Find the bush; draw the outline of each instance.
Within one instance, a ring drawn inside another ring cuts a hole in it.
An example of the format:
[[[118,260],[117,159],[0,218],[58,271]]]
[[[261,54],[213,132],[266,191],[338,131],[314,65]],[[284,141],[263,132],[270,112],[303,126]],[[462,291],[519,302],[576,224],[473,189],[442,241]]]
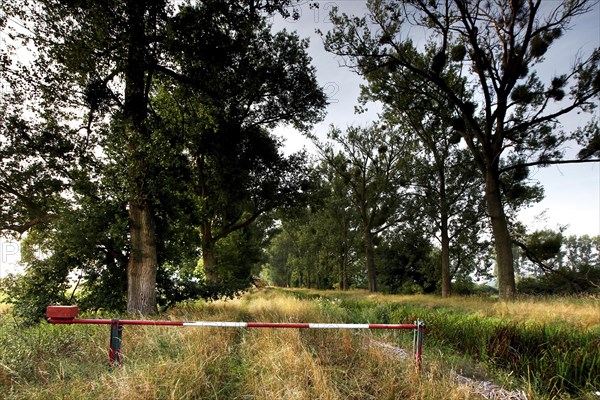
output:
[[[35,274],[29,272],[21,276],[10,275],[0,283],[0,290],[6,297],[5,301],[13,305],[13,314],[18,317],[27,325],[33,325],[43,318],[47,305],[52,304],[69,304],[69,300],[65,295],[67,289],[67,285],[59,279],[55,279],[47,274],[43,273]]]
[[[421,286],[415,283],[409,281],[403,283],[400,289],[400,294],[408,295],[413,294],[423,294],[424,290]]]
[[[520,292],[524,294],[541,295],[563,294],[600,293],[600,268],[596,268],[589,266],[583,266],[577,271],[564,268],[556,272],[536,277],[526,277],[521,279],[517,287]]]
[[[452,293],[458,295],[470,295],[475,294],[476,290],[476,284],[472,280],[467,277],[459,277],[452,285]]]
[[[486,296],[498,294],[498,290],[497,289],[486,284],[477,284],[473,282],[470,278],[466,277],[462,277],[453,282],[452,288],[452,293],[456,295],[468,296],[471,295],[477,295]]]

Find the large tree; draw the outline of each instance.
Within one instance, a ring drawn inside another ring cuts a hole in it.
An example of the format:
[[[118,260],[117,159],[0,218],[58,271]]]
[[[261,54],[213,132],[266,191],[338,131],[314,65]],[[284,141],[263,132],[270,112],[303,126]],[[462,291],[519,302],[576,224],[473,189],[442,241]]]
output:
[[[144,2],[129,1],[97,2],[68,2],[48,0],[50,1],[19,2],[14,8],[6,7],[3,11],[14,18],[19,17],[27,30],[19,32],[23,40],[37,51],[31,69],[38,80],[30,86],[42,92],[42,107],[60,102],[63,107],[74,109],[86,114],[78,123],[89,132],[98,128],[97,122],[109,109],[113,118],[120,123],[113,125],[113,133],[126,137],[126,166],[128,177],[128,200],[130,251],[128,266],[128,311],[150,313],[156,312],[155,289],[157,262],[155,223],[149,194],[146,190],[148,178],[145,174],[147,153],[143,143],[148,141],[149,133],[146,125],[148,98],[148,88],[152,81],[152,67],[158,51],[154,44],[167,16],[167,6],[164,1]]]
[[[267,131],[279,124],[290,124],[304,131],[320,119],[327,100],[316,80],[314,68],[306,51],[308,43],[295,34],[284,31],[273,34],[266,16],[252,15],[234,3],[218,2],[207,2],[182,7],[172,21],[167,49],[174,62],[163,97],[172,104],[167,118],[172,118],[173,132],[179,130],[184,135],[190,164],[194,172],[194,182],[189,183],[195,188],[201,210],[200,224],[203,264],[207,279],[216,282],[218,278],[215,246],[218,241],[254,222],[259,216],[275,208],[289,206],[301,195],[307,180],[304,152],[284,157],[281,142]],[[183,77],[203,77],[201,85],[187,82]]]
[[[582,0],[552,3],[552,8],[543,8],[541,0],[516,1],[423,1],[369,0],[369,16],[361,18],[332,13],[333,30],[326,35],[326,49],[346,59],[357,72],[367,77],[384,67],[394,74],[413,77],[405,80],[403,90],[418,90],[424,86],[430,86],[443,96],[458,115],[451,126],[464,140],[485,182],[485,199],[493,233],[497,259],[499,288],[503,298],[511,298],[515,292],[515,284],[511,236],[501,188],[502,173],[513,168],[521,168],[526,165],[544,165],[561,159],[564,144],[573,137],[560,130],[559,118],[576,110],[591,111],[600,91],[600,50],[595,49],[589,57],[576,59],[571,68],[543,83],[534,68],[544,61],[544,55],[555,41],[572,25],[573,19],[589,11],[594,2]],[[579,156],[586,158],[597,153],[598,131],[592,126],[587,129],[586,149]],[[407,34],[416,25],[427,33],[427,50],[420,49]],[[464,85],[457,88],[444,72],[456,67],[466,79]],[[426,65],[419,53],[432,50],[435,54]]]
[[[162,0],[148,1],[118,0],[103,2],[88,1],[76,2],[56,0],[2,2],[2,25],[9,19],[18,22],[13,34],[36,51],[30,68],[13,71],[13,75],[20,75],[21,81],[29,84],[31,98],[40,95],[40,109],[50,110],[49,106],[74,111],[71,127],[77,133],[96,133],[108,118],[112,119],[111,129],[102,130],[102,135],[122,137],[126,185],[130,248],[127,267],[128,285],[128,310],[132,312],[156,313],[156,276],[159,262],[156,226],[156,194],[151,190],[153,177],[149,169],[156,143],[152,143],[152,112],[149,107],[151,95],[158,76],[167,76],[194,87],[205,94],[210,94],[210,87],[205,86],[205,76],[186,76],[172,69],[174,62],[166,57],[164,45],[174,5]],[[9,222],[4,228],[24,232],[33,225],[47,223],[54,212],[49,201],[37,202],[38,193],[24,195],[12,193],[8,207],[24,212],[23,220]],[[259,22],[264,19],[264,15],[276,12],[289,16],[286,6],[289,0],[273,1],[250,0],[221,2],[204,1],[208,8],[228,7]],[[194,55],[210,59],[212,49]],[[44,180],[44,187],[52,187],[52,180]],[[68,176],[56,183],[63,184],[69,180]],[[8,63],[3,53],[3,67]],[[44,118],[53,113],[40,113]],[[11,172],[19,173],[19,168],[13,168]]]
[[[454,272],[467,263],[461,248],[470,246],[474,249],[481,249],[480,244],[473,232],[481,233],[484,228],[480,189],[483,183],[476,171],[467,151],[459,148],[460,135],[452,131],[451,123],[457,114],[444,96],[430,86],[424,85],[408,90],[416,76],[395,73],[393,67],[375,69],[365,76],[367,84],[363,86],[360,99],[361,103],[369,101],[381,101],[383,105],[382,119],[388,124],[396,127],[401,134],[415,137],[420,143],[421,151],[414,155],[414,200],[406,203],[412,210],[410,219],[428,229],[428,234],[437,239],[441,247],[441,290],[443,298],[450,295],[452,274],[451,265],[454,260]],[[456,87],[461,87],[464,82],[455,69],[449,69],[445,74],[445,79]],[[431,50],[422,55],[422,63],[427,64],[434,55]],[[469,238],[476,240],[467,243],[459,240]]]

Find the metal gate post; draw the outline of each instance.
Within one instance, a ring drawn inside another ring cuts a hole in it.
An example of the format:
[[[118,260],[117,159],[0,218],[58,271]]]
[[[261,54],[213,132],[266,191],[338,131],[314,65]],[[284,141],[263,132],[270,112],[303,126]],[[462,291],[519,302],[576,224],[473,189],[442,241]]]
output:
[[[413,351],[415,364],[418,371],[422,370],[421,369],[422,357],[423,337],[423,333],[425,328],[425,323],[417,319],[414,323],[416,326],[414,330]]]
[[[121,353],[122,338],[123,326],[118,319],[112,319],[110,325],[110,343],[109,358],[111,366],[121,366],[122,362]]]

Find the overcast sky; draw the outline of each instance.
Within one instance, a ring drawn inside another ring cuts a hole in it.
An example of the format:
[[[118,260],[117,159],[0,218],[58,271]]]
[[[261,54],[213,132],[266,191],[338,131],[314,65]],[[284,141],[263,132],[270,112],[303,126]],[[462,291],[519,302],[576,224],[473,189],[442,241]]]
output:
[[[366,0],[338,0],[334,1],[320,1],[318,9],[310,9],[308,0],[295,9],[301,14],[299,20],[295,21],[274,18],[274,28],[297,31],[300,37],[310,38],[310,51],[319,81],[331,99],[325,121],[314,127],[314,133],[323,138],[331,123],[341,128],[355,124],[365,125],[377,118],[377,106],[371,106],[368,113],[358,115],[353,112],[359,93],[360,77],[341,65],[343,60],[325,51],[320,36],[315,33],[316,28],[324,32],[333,28],[327,14],[334,6],[344,13],[363,16],[367,13]],[[562,165],[531,169],[531,177],[543,185],[546,197],[543,201],[521,213],[521,221],[527,224],[531,230],[547,228],[553,229],[568,225],[566,234],[585,235],[600,235],[600,163],[574,165]],[[593,48],[600,46],[600,5],[596,4],[593,11],[575,20],[573,29],[560,38],[550,49],[543,64],[538,67],[541,78],[549,77],[566,72],[578,54],[589,55]],[[302,148],[314,149],[312,144],[298,133],[286,128],[279,128],[276,133],[285,137],[290,151]],[[590,114],[580,115],[573,113],[563,120],[565,131],[582,125],[590,118]],[[423,33],[412,27],[411,35],[417,43],[424,40]],[[558,1],[544,0],[543,6],[554,6]],[[575,155],[578,149],[572,148],[570,155]]]

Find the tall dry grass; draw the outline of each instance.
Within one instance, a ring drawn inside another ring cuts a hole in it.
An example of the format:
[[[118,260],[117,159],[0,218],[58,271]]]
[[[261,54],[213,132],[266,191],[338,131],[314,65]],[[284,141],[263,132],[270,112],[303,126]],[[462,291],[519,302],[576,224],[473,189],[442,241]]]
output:
[[[593,396],[600,386],[600,305],[597,297],[523,298],[510,303],[487,298],[457,298],[443,299],[432,296],[390,296],[353,291],[349,292],[322,292],[311,290],[281,291],[305,299],[311,299],[331,315],[338,315],[348,322],[404,322],[419,318],[424,319],[428,325],[427,343],[437,348],[444,357],[457,355],[467,357],[496,369],[502,374],[511,374],[525,382],[532,392],[550,398],[558,398],[562,396]]]
[[[400,359],[386,348],[372,345],[372,334],[368,332],[327,330],[199,328],[179,328],[126,326],[123,338],[124,365],[118,369],[107,366],[108,331],[105,327],[65,326],[45,336],[44,348],[36,348],[35,340],[29,341],[24,338],[56,327],[41,325],[37,331],[22,331],[23,341],[14,343],[32,358],[32,370],[19,370],[18,363],[12,364],[16,369],[8,371],[0,362],[0,371],[4,371],[6,379],[0,379],[0,398],[15,399],[218,399],[474,399],[482,398],[467,387],[456,383],[445,366],[426,354],[426,369],[419,374],[410,359]],[[327,321],[331,316],[323,313],[322,307],[313,301],[294,298],[274,291],[252,292],[240,299],[206,304],[202,302],[183,304],[162,318],[183,320],[199,320],[297,322]],[[61,343],[72,350],[61,353],[43,350]],[[395,344],[397,335],[385,335],[377,338]]]
[[[308,298],[321,296],[334,297],[347,300],[367,300],[379,304],[394,304],[399,303],[433,309],[445,308],[474,314],[479,316],[508,318],[516,322],[560,323],[569,324],[579,327],[590,327],[600,325],[600,297],[591,295],[583,296],[523,296],[511,301],[500,301],[491,297],[475,296],[457,296],[446,298],[430,295],[392,295],[377,293],[373,293],[363,290],[341,291],[322,291],[311,289],[293,289],[294,293],[305,294]]]

